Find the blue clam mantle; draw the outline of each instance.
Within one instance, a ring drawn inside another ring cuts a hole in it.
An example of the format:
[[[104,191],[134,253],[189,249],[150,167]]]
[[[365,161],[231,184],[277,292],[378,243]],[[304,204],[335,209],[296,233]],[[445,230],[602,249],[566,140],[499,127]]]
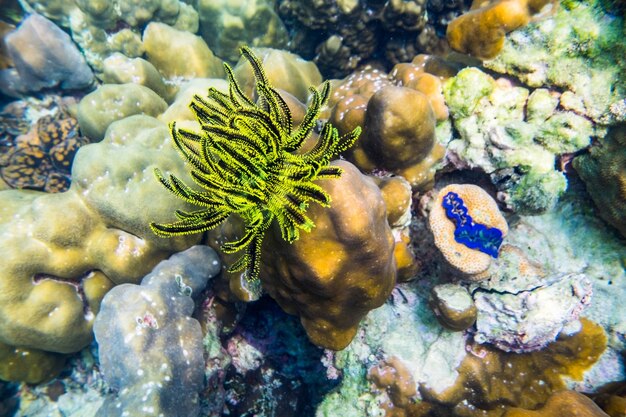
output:
[[[441,205],[445,208],[447,217],[455,223],[456,227],[454,235],[456,241],[472,249],[478,250],[491,256],[497,259],[499,250],[503,240],[502,232],[498,229],[474,222],[462,200],[458,194],[453,192],[449,192],[444,197]]]

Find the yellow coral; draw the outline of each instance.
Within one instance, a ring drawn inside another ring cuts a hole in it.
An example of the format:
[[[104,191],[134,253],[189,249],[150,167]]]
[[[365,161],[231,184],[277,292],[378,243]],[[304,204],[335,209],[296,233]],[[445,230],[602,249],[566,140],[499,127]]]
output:
[[[458,17],[448,25],[446,34],[449,44],[454,50],[471,55],[484,60],[494,58],[500,51],[504,44],[506,34],[529,23],[533,15],[539,12],[551,0],[475,0],[469,12]]]
[[[317,226],[310,233],[304,234],[291,245],[283,241],[276,229],[271,229],[264,244],[265,257],[261,272],[262,285],[286,312],[299,315],[304,328],[312,342],[322,347],[338,350],[345,348],[355,335],[360,321],[367,312],[383,304],[396,283],[396,266],[394,260],[394,239],[387,223],[385,205],[378,187],[350,163],[336,160],[333,164],[339,166],[345,171],[339,179],[317,181],[331,196],[333,204],[329,209],[314,205],[309,208],[309,213]]]

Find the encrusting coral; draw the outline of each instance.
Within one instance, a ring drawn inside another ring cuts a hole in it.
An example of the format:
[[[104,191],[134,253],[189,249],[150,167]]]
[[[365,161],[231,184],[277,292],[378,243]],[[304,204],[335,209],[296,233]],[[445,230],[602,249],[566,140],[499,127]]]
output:
[[[246,279],[252,282],[258,280],[262,244],[265,233],[276,219],[283,239],[290,243],[298,239],[300,230],[309,231],[316,225],[306,214],[310,201],[326,207],[330,205],[330,196],[312,180],[340,177],[342,170],[335,166],[329,166],[330,159],[352,145],[360,133],[359,127],[341,137],[330,123],[325,124],[315,147],[302,154],[296,153],[313,130],[321,108],[328,99],[330,85],[324,82],[320,90],[312,88],[313,98],[302,123],[296,129],[292,124],[291,112],[280,94],[270,85],[260,62],[249,48],[245,47],[240,51],[253,67],[259,99],[257,105],[244,95],[235,79],[231,68],[226,63],[225,68],[230,83],[228,95],[211,88],[207,99],[195,95],[191,105],[202,128],[201,134],[178,128],[172,122],[171,131],[175,146],[192,167],[191,178],[206,191],[196,191],[171,174],[168,179],[157,169],[157,178],[170,191],[185,201],[204,208],[191,212],[177,211],[178,222],[166,224],[152,223],[151,227],[156,234],[164,237],[197,233],[213,229],[235,212],[245,223],[245,233],[236,240],[222,244],[221,248],[226,254],[245,250],[245,254],[229,267],[230,272],[245,270]]]
[[[495,79],[477,68],[472,67],[464,69],[444,83],[444,94],[455,129],[454,138],[447,144],[446,159],[455,169],[479,169],[490,175],[492,181],[498,190],[497,199],[506,204],[507,208],[522,214],[539,214],[552,209],[567,187],[567,179],[564,173],[557,169],[556,158],[561,155],[575,153],[589,145],[592,136],[598,135],[597,129],[588,119],[571,111],[565,111],[558,107],[560,92],[543,89],[529,90],[517,85],[509,79]]]
[[[603,125],[609,125],[626,121],[626,62],[623,58],[626,52],[626,44],[623,40],[624,34],[624,23],[623,2],[596,0],[570,0],[560,2],[555,12],[548,19],[539,19],[507,36],[502,50],[496,58],[483,62],[485,67],[498,73],[510,75],[531,87],[549,88],[563,92],[559,105]]]

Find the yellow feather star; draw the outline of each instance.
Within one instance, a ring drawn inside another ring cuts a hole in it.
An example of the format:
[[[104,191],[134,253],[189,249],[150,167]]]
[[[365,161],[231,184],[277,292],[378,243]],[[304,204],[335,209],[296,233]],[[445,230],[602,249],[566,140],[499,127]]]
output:
[[[301,124],[294,129],[291,113],[285,101],[270,84],[259,60],[248,47],[243,47],[240,52],[250,63],[254,72],[258,100],[256,104],[242,92],[229,65],[224,64],[229,83],[229,95],[210,87],[206,98],[195,95],[190,105],[201,126],[199,133],[177,128],[175,122],[170,125],[174,145],[192,168],[190,172],[192,179],[203,191],[196,191],[172,174],[167,179],[159,170],[155,170],[157,178],[167,189],[183,200],[202,208],[192,212],[175,211],[179,220],[173,223],[150,225],[155,234],[166,237],[204,232],[216,227],[235,212],[244,220],[245,232],[240,239],[222,244],[221,248],[225,253],[246,252],[228,270],[232,272],[245,270],[248,281],[258,281],[262,241],[266,231],[276,218],[284,240],[290,243],[299,238],[299,229],[309,232],[316,225],[306,214],[309,202],[313,201],[325,207],[330,206],[330,196],[314,180],[340,177],[342,170],[329,164],[330,160],[354,144],[362,129],[358,128],[340,137],[337,130],[328,122],[322,128],[316,145],[307,152],[297,153],[316,125],[321,107],[327,102],[330,91],[330,83],[324,82],[319,89],[309,87],[313,97]]]

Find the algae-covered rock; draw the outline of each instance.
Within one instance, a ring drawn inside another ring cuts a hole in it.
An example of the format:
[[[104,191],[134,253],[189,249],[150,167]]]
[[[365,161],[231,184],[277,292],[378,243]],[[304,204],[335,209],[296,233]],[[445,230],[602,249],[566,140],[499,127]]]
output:
[[[569,99],[561,104],[567,109],[571,108],[567,102],[578,102],[572,110],[593,120],[605,124],[611,124],[626,120],[624,97],[626,93],[626,62],[623,58],[626,51],[626,45],[623,41],[624,19],[623,13],[610,14],[606,11],[601,1],[574,1],[565,2],[549,17],[530,24],[526,27],[510,34],[507,37],[501,52],[495,59],[484,62],[485,67],[498,72],[512,75],[531,87],[551,87],[574,95],[578,100]]]
[[[592,137],[598,134],[590,120],[572,111],[557,108],[558,92],[539,89],[532,92],[502,79],[496,80],[476,68],[466,68],[445,83],[444,93],[454,125],[460,137],[453,139],[448,146],[447,159],[458,168],[481,169],[489,175],[500,192],[498,196],[511,210],[527,214],[536,214],[551,209],[567,187],[566,175],[555,169],[557,156],[578,151],[589,145]]]
[[[449,283],[435,286],[431,291],[430,298],[430,304],[437,318],[442,325],[450,330],[459,331],[465,330],[471,326],[476,322],[477,314],[477,310],[474,301],[466,288],[460,285]]]
[[[611,130],[607,136],[599,143],[591,147],[588,154],[581,155],[574,159],[573,165],[585,183],[588,191],[598,208],[600,216],[617,229],[622,235],[626,237],[626,125],[619,125]]]
[[[109,385],[118,394],[107,397],[98,414],[109,416],[124,416],[128,415],[193,417],[199,414],[199,400],[198,393],[204,386],[203,336],[200,323],[190,317],[194,310],[194,301],[206,286],[209,279],[220,273],[220,262],[214,250],[205,246],[195,246],[158,264],[153,271],[142,279],[141,285],[123,284],[110,291],[103,300],[102,309],[94,324],[94,331],[99,347],[101,369]]]
[[[384,359],[393,357],[406,368],[413,381],[418,392],[428,389],[434,392],[442,392],[453,385],[458,377],[456,369],[466,355],[465,340],[462,333],[444,330],[437,321],[431,311],[425,298],[419,295],[428,289],[414,284],[399,284],[386,304],[368,314],[362,322],[360,332],[353,342],[344,350],[335,354],[332,362],[327,365],[329,370],[342,376],[341,383],[336,390],[327,395],[317,409],[316,416],[330,417],[339,415],[354,416],[376,416],[385,415],[381,400],[371,389],[366,378],[369,369]]]
[[[288,37],[287,31],[283,23],[274,10],[274,2],[266,0],[242,0],[238,1],[222,0],[197,0],[197,8],[200,19],[200,32],[211,48],[218,56],[231,63],[235,63],[239,58],[239,48],[243,46],[283,48],[287,45]]]
[[[191,33],[179,30],[165,24],[151,21],[146,27],[143,33],[143,42],[148,60],[167,78],[173,78],[178,77],[186,79],[197,78],[219,78],[224,74],[221,60],[215,56],[202,38]]]
[[[94,141],[99,141],[103,139],[106,131],[110,124],[116,121],[121,120],[129,116],[142,114],[155,117],[166,110],[167,104],[159,95],[149,88],[139,84],[130,83],[126,84],[103,84],[95,91],[84,97],[79,103],[77,116],[82,133]]]

